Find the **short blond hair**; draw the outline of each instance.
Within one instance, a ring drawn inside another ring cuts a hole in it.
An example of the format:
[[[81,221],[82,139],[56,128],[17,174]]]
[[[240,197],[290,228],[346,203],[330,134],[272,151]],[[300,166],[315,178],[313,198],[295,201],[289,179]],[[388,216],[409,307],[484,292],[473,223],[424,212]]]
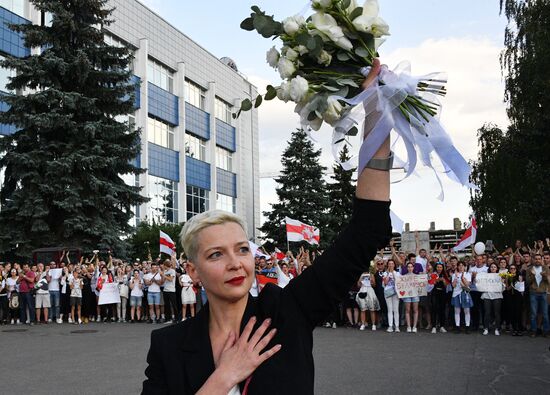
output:
[[[180,234],[180,241],[189,260],[196,263],[196,259],[198,250],[198,236],[201,231],[209,226],[220,225],[230,222],[238,224],[243,230],[247,239],[246,224],[238,215],[221,210],[211,210],[197,215],[191,218],[183,227]]]

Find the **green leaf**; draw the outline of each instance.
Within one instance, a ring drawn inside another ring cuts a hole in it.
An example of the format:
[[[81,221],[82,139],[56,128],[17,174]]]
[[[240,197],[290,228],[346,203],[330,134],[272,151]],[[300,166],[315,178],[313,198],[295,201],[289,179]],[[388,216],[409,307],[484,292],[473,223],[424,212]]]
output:
[[[253,19],[253,25],[254,27],[260,34],[269,26],[270,22],[269,18],[265,16],[261,15],[255,15]]]
[[[312,121],[316,119],[317,117],[317,115],[315,111],[313,111],[309,113],[308,118],[307,116],[308,121]]]
[[[345,140],[345,138],[342,138],[334,142],[334,144],[338,144],[338,143],[346,141]]]
[[[349,17],[349,19],[353,21],[353,20],[362,15],[363,9],[362,7],[356,7],[351,13]]]
[[[315,58],[317,58],[321,52],[323,48],[324,43],[321,37],[317,35],[315,35],[314,37],[313,35],[313,39],[315,43],[315,44],[314,48],[310,49],[310,55]]]
[[[306,32],[300,32],[295,38],[297,44],[307,46],[310,38],[311,36]]]
[[[359,86],[356,82],[350,79],[338,79],[336,82],[340,85],[346,85],[358,88]]]
[[[346,9],[349,8],[350,4],[351,4],[351,0],[342,0],[341,3],[341,7],[342,9]]]
[[[244,99],[241,103],[241,107],[240,111],[248,111],[252,109],[252,104],[251,100],[247,98],[248,99]]]
[[[267,86],[267,91],[264,97],[264,98],[266,101],[273,100],[276,96],[277,98],[277,89],[270,85]]]
[[[343,62],[348,61],[350,59],[350,55],[349,57],[348,53],[340,51],[340,52],[337,53],[337,59]]]
[[[369,49],[374,53],[375,49],[374,41],[374,37],[372,34],[364,32],[359,32],[360,35],[363,40]]]
[[[363,57],[367,57],[369,56],[369,52],[363,47],[357,47],[356,49],[355,47],[355,52],[358,56]]]
[[[261,95],[258,95],[255,101],[254,108],[258,108],[261,104],[263,99]]]
[[[336,92],[340,90],[339,88],[328,85],[324,85],[324,88],[329,91],[334,92]]]
[[[314,37],[313,36],[309,36],[308,41],[307,39],[306,47],[311,51],[315,49],[316,45],[316,41]]]
[[[259,7],[254,5],[255,6],[251,6],[251,10],[258,14],[264,14]]]
[[[358,128],[355,126],[354,126],[346,132],[346,135],[349,136],[356,136],[358,133]]]
[[[254,25],[254,21],[252,17],[250,17],[243,20],[240,25],[241,29],[249,31],[251,31],[255,30]]]

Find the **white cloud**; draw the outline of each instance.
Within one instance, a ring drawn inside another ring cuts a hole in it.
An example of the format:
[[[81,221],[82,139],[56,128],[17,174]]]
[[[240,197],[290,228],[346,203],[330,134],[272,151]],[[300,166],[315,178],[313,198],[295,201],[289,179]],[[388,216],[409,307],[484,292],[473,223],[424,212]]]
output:
[[[449,77],[447,97],[442,98],[443,110],[441,120],[446,127],[459,151],[468,159],[475,159],[478,150],[476,131],[486,122],[492,122],[502,127],[507,126],[499,61],[501,47],[490,40],[482,37],[430,39],[413,48],[400,48],[388,53],[382,53],[382,61],[393,67],[403,60],[411,61],[414,76],[436,71],[446,71]],[[427,229],[430,221],[436,221],[437,228],[452,228],[452,217],[458,217],[465,222],[470,211],[468,191],[442,177],[446,194],[445,201],[441,202],[435,198],[439,193],[437,182],[430,170],[421,168],[418,172],[422,178],[413,177],[392,186],[393,208],[405,222],[410,222],[413,229]],[[259,108],[260,130],[260,172],[275,172],[281,169],[281,155],[293,130],[299,126],[299,117],[293,113],[293,105],[275,100],[265,103]],[[334,164],[330,149],[331,129],[324,127],[313,135],[318,142],[317,146],[323,149],[321,163],[329,168]],[[261,180],[261,210],[270,210],[269,204],[277,201],[274,189],[276,185],[272,180]],[[249,76],[250,80],[262,90],[268,83],[279,83],[255,76]],[[401,174],[395,174],[395,179],[401,178]]]

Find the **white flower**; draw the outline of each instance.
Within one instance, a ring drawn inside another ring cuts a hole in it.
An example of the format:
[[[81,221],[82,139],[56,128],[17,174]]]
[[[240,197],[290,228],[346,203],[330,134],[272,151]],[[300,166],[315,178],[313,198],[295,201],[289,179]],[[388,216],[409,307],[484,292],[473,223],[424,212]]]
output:
[[[279,52],[275,49],[275,45],[267,52],[266,56],[266,60],[268,64],[272,67],[276,67],[279,61],[280,56]]]
[[[287,18],[282,21],[284,22],[282,22],[285,33],[292,36],[293,35],[300,30],[301,27],[305,24],[305,20],[303,16],[299,15],[295,15]]]
[[[352,12],[358,7],[356,2],[355,0],[351,0],[349,7],[347,8],[347,12],[350,13]]]
[[[291,48],[287,48],[285,52],[285,53],[284,57],[291,61],[294,61],[298,58],[299,54],[298,52]]]
[[[290,95],[291,99],[295,102],[300,102],[306,95],[309,89],[308,83],[306,79],[300,76],[298,76],[291,80],[290,85]]]
[[[363,13],[352,22],[355,28],[360,31],[366,32],[371,34],[377,38],[384,36],[390,35],[389,30],[389,26],[383,19],[378,16],[379,11],[378,0],[366,0],[363,7]]]
[[[317,59],[317,60],[319,64],[327,66],[330,65],[330,64],[332,60],[332,55],[326,51],[324,50],[322,50],[319,55]]]
[[[298,45],[300,46],[295,47],[295,50],[301,55],[303,55],[309,52],[309,51],[306,46],[302,45]]]
[[[332,0],[313,0],[312,2],[313,8],[318,9],[318,8],[325,9],[331,6],[332,2]]]
[[[323,115],[323,120],[332,126],[340,119],[343,107],[337,99],[333,96],[329,96],[327,100],[327,105],[328,105],[327,109]]]
[[[288,102],[291,98],[290,91],[291,87],[290,83],[285,81],[281,85],[277,90],[277,97],[281,100],[285,102]]]
[[[330,15],[320,12],[318,12],[312,15],[312,22],[316,29],[324,36],[325,36],[336,44],[340,47],[349,51],[353,48],[352,43],[345,36],[342,30],[338,25],[335,19]]]
[[[293,62],[286,58],[282,57],[279,61],[278,64],[278,68],[281,78],[285,79],[290,77],[295,73],[296,69],[296,68]]]

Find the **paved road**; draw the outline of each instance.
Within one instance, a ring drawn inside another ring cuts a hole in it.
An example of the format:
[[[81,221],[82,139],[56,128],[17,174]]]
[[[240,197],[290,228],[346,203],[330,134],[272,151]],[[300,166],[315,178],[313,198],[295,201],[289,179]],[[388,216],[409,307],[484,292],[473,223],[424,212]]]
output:
[[[419,333],[415,334],[389,334],[382,331],[375,332],[346,329],[332,329],[318,328],[315,332],[316,394],[453,394],[550,394],[550,340],[541,338],[532,339],[525,337],[468,335]],[[144,324],[92,324],[80,326],[64,324],[43,326],[0,326],[1,351],[0,362],[2,376],[0,394],[136,394],[140,391],[150,333],[156,326]],[[93,330],[97,333],[74,333],[75,330]],[[21,329],[25,332],[11,332]]]

